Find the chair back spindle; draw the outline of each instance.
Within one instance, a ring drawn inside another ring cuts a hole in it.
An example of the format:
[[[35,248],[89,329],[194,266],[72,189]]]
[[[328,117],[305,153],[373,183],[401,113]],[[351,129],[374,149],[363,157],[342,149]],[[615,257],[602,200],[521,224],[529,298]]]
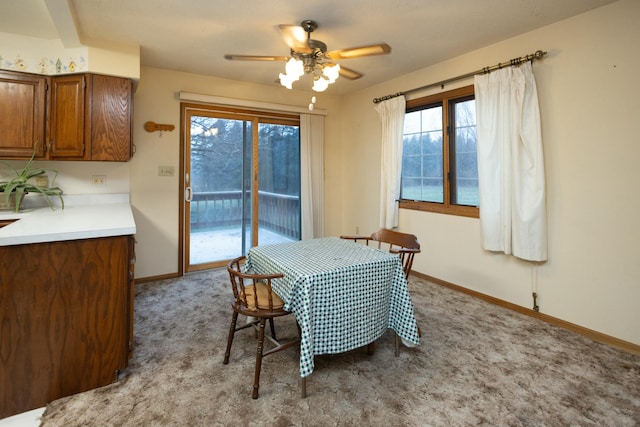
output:
[[[282,273],[268,274],[257,274],[244,271],[244,262],[246,258],[242,256],[231,261],[228,268],[234,296],[234,303],[241,312],[251,312],[250,316],[259,317],[257,311],[267,311],[263,315],[276,311],[279,313],[282,309],[283,303],[277,295],[273,292],[272,285],[272,280],[284,277]]]
[[[356,242],[361,242],[366,245],[370,243],[375,244],[378,249],[389,251],[391,253],[398,254],[400,258],[407,280],[411,271],[415,254],[421,252],[419,243],[415,235],[387,229],[381,229],[368,236],[339,236],[342,238],[352,240]]]

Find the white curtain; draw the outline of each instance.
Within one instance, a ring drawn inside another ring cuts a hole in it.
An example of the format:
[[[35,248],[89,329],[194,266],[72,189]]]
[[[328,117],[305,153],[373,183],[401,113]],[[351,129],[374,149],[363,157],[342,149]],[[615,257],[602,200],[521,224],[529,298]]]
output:
[[[380,102],[374,106],[380,117],[382,128],[381,173],[379,227],[391,229],[398,226],[398,201],[400,194],[402,155],[402,147],[404,120],[406,105],[405,96],[399,96]]]
[[[487,250],[503,252],[529,261],[547,261],[547,233],[544,166],[537,91],[531,63],[527,62],[519,67],[510,67],[475,77],[478,167],[480,199],[480,219],[482,238],[482,247]]]
[[[301,211],[302,221],[301,239],[305,240],[324,236],[323,196],[324,192],[323,187],[324,177],[323,170],[324,166],[323,157],[324,133],[324,115],[300,114],[301,192]]]

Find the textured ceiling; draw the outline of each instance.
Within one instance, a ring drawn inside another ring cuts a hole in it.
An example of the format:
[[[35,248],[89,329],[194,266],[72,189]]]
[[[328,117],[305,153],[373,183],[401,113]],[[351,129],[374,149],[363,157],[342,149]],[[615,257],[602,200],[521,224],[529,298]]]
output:
[[[273,84],[284,63],[229,61],[222,58],[225,53],[256,55],[289,55],[289,50],[276,29],[277,24],[298,24],[305,19],[313,19],[320,24],[312,37],[327,43],[329,51],[386,41],[392,48],[391,55],[342,60],[342,65],[363,73],[364,77],[354,81],[341,79],[329,89],[338,94],[358,90],[431,65],[612,2],[615,0],[296,0],[239,0],[235,1],[199,0],[0,0],[0,31],[44,38],[60,38],[67,43],[72,43],[69,30],[82,42],[93,39],[140,45],[142,65],[163,68],[263,84]],[[68,16],[75,18],[75,26],[55,15],[66,10]],[[554,46],[540,46],[551,50]]]

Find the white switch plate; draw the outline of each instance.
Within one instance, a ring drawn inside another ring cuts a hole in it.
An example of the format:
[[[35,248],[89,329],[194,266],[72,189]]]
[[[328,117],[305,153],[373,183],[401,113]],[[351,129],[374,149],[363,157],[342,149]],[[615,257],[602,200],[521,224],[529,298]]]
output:
[[[173,166],[158,166],[158,176],[174,176],[175,174],[175,167]]]

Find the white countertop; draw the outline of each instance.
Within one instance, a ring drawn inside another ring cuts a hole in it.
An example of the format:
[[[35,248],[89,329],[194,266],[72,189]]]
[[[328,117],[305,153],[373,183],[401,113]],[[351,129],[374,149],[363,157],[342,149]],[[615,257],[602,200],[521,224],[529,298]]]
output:
[[[0,228],[0,246],[93,238],[136,234],[136,227],[129,201],[128,194],[116,194],[112,195],[64,196],[65,208],[58,206],[53,211],[49,206],[31,208],[17,213],[10,211],[0,211],[0,221],[16,219],[13,223]]]

